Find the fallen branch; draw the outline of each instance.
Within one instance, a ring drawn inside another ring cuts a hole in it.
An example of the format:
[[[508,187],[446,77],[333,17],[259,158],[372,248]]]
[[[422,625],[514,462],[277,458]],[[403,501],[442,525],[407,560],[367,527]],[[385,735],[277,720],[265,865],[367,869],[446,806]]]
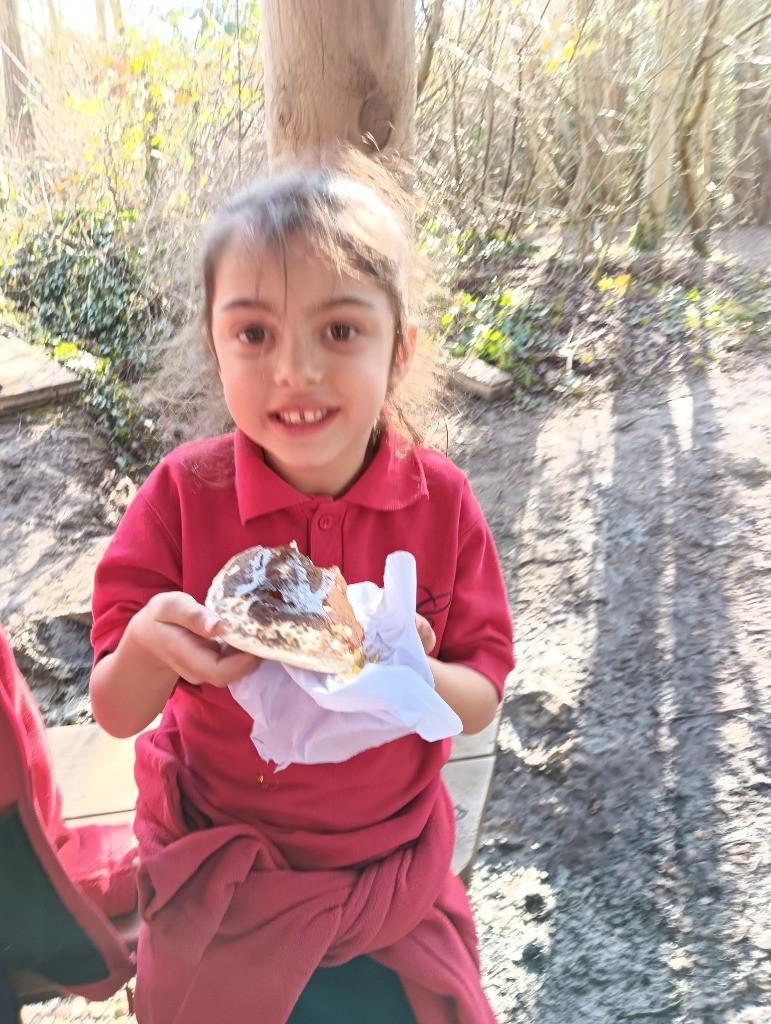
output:
[[[701,717],[716,715],[726,715],[751,710],[751,705],[743,705],[730,708],[707,711],[682,713],[671,717],[667,721],[671,723],[676,721]]]

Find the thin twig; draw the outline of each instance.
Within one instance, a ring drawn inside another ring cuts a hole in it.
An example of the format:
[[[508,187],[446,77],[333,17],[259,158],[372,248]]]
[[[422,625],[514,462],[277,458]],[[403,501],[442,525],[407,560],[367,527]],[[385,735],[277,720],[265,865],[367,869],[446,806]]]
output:
[[[751,710],[751,705],[743,705],[730,708],[696,712],[688,712],[675,715],[671,717],[667,720],[669,723],[682,720],[717,715],[727,715],[741,712]]]

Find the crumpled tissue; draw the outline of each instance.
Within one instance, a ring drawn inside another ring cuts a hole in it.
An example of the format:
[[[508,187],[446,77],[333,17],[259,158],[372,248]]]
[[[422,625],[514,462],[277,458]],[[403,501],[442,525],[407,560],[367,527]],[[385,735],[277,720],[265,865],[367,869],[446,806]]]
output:
[[[431,672],[415,623],[417,581],[415,559],[409,552],[397,551],[386,557],[383,590],[370,582],[349,585],[348,598],[365,632],[365,653],[378,659],[367,663],[354,679],[305,670],[265,659],[256,671],[229,686],[233,697],[253,719],[251,738],[262,760],[275,762],[277,771],[292,763],[312,764],[342,762],[363,751],[414,732],[431,742],[458,734],[463,729],[460,719],[435,691]]]

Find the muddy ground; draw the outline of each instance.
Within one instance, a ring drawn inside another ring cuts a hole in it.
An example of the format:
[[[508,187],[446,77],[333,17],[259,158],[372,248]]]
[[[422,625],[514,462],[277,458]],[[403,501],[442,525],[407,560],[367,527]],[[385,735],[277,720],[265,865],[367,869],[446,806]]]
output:
[[[480,928],[486,983],[502,1024],[655,1021],[665,1024],[768,1024],[771,1020],[771,670],[771,354],[761,345],[700,368],[682,360],[629,387],[535,410],[459,396],[451,453],[468,474],[496,534],[516,622],[518,671],[505,703],[495,777],[471,891]],[[18,655],[50,722],[86,719],[88,601],[92,567],[133,487],[112,470],[107,446],[76,406],[0,420],[0,616],[11,630]],[[108,1020],[126,1014],[123,994],[105,1005],[70,1001],[25,1009],[26,1022]]]

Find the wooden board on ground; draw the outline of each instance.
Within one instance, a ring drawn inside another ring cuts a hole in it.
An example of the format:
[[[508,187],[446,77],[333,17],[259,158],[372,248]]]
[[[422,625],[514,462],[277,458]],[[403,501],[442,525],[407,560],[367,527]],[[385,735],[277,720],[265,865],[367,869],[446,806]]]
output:
[[[122,821],[132,816],[137,792],[133,774],[134,756],[134,739],[121,740],[111,737],[95,725],[50,727],[47,731],[56,777],[63,793],[63,817],[72,824]],[[457,833],[452,869],[468,883],[476,854],[481,824],[493,775],[498,718],[487,729],[476,736],[458,737],[454,740],[452,758],[443,771],[443,777],[450,791],[456,809]]]
[[[497,737],[503,706],[501,702],[498,707],[494,720],[485,729],[478,733],[469,735],[458,735],[454,737],[450,761],[463,760],[494,755],[496,751]]]
[[[456,838],[451,867],[467,886],[470,880],[478,848],[482,821],[491,785],[496,757],[490,755],[466,760],[455,760],[447,763],[442,772],[443,779],[449,790],[454,804],[456,816]]]
[[[496,397],[511,388],[514,382],[512,375],[473,356],[467,356],[459,360],[451,360],[449,365],[453,380],[466,392],[488,399]]]
[[[77,376],[51,358],[40,348],[32,346],[13,336],[0,335],[0,415],[48,403],[78,393],[81,385]]]
[[[74,825],[86,820],[119,813],[133,812],[136,802],[137,790],[134,778],[134,739],[115,739],[97,726],[88,724],[51,727],[47,732],[56,778],[62,792],[63,804],[63,818]]]

